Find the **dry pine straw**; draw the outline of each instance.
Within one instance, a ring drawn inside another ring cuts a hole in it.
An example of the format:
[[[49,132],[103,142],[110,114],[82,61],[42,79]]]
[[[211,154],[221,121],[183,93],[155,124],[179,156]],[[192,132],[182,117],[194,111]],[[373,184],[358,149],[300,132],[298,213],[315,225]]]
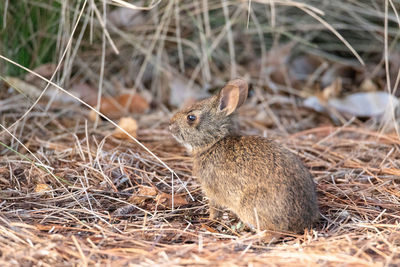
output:
[[[33,112],[13,133],[53,171],[55,177],[8,149],[2,149],[0,164],[0,266],[23,265],[62,266],[104,264],[121,265],[125,264],[151,266],[155,264],[182,265],[286,265],[293,262],[299,265],[335,265],[339,264],[377,266],[400,264],[400,208],[400,139],[394,135],[380,134],[361,123],[357,126],[335,127],[326,123],[327,119],[310,118],[310,111],[298,110],[296,121],[321,121],[307,129],[292,129],[287,136],[277,135],[277,141],[298,153],[313,173],[318,186],[320,210],[324,217],[313,231],[300,235],[286,236],[275,242],[266,243],[256,235],[237,227],[239,222],[231,214],[219,222],[207,221],[207,201],[203,198],[197,182],[190,175],[191,161],[184,149],[177,145],[167,132],[167,114],[153,113],[139,118],[139,139],[175,171],[183,182],[174,179],[176,203],[188,203],[172,210],[170,201],[172,184],[170,172],[154,159],[132,142],[120,141],[108,135],[113,129],[103,121],[95,131],[91,124],[85,124],[83,111],[78,108],[74,111],[64,112],[53,110],[42,117]],[[250,111],[261,112],[263,105],[248,105],[241,116],[241,124],[246,132],[273,135],[274,127],[256,120]],[[284,128],[289,129],[293,121],[287,107],[273,111]],[[22,114],[17,105],[2,116],[5,121],[13,121]],[[25,155],[30,155],[3,133],[0,140]]]

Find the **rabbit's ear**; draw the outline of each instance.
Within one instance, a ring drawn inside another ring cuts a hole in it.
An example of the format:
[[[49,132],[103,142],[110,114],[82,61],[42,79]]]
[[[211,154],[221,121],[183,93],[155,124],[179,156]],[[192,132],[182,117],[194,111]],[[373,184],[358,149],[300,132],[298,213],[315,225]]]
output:
[[[225,111],[227,116],[228,115],[235,111],[239,107],[243,104],[247,97],[248,91],[248,86],[246,82],[242,79],[236,79],[228,82],[226,85],[221,91],[219,95],[219,111]]]

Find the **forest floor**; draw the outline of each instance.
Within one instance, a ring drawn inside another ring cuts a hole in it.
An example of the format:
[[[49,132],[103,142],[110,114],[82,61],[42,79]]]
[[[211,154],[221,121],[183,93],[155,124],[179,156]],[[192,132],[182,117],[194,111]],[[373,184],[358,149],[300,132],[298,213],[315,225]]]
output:
[[[3,149],[0,156],[0,266],[36,266],[135,265],[149,266],[162,265],[178,266],[195,265],[248,266],[269,265],[286,266],[293,263],[299,266],[321,265],[394,266],[400,264],[400,164],[400,138],[393,132],[385,133],[356,118],[341,126],[335,126],[327,115],[321,114],[296,106],[293,98],[281,96],[280,105],[272,105],[271,112],[286,132],[279,131],[275,121],[269,116],[257,116],[265,113],[265,101],[277,97],[258,90],[239,111],[239,120],[243,133],[268,136],[299,155],[313,174],[317,185],[319,205],[322,217],[313,230],[302,235],[285,235],[268,243],[258,234],[243,230],[234,215],[227,212],[221,221],[208,221],[207,200],[203,197],[198,182],[191,177],[192,160],[184,149],[175,142],[167,131],[170,112],[157,110],[136,117],[138,124],[138,140],[161,159],[162,163],[133,141],[117,139],[112,135],[114,127],[101,119],[96,128],[88,116],[89,112],[78,105],[52,105],[46,113],[38,111],[29,113],[10,133],[2,132],[2,144],[8,143],[8,148]],[[29,105],[21,105],[21,94],[4,93],[2,116],[8,120],[19,118]],[[18,135],[19,142],[9,138],[10,134]],[[168,165],[178,176],[174,176],[163,164]],[[45,109],[45,105],[38,103],[38,110]]]

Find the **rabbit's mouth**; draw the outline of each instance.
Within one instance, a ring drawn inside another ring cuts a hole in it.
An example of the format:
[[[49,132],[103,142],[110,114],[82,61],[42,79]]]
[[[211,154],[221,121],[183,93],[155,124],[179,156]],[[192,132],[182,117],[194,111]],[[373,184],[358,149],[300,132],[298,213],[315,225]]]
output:
[[[191,145],[188,143],[184,141],[183,136],[178,137],[178,136],[173,135],[176,140],[185,147],[188,152],[190,153],[194,150],[193,149],[192,145]]]
[[[183,145],[187,150],[190,154],[192,152],[193,148],[189,143],[185,142],[185,141],[182,134],[180,133],[171,133],[173,137],[174,137],[176,141]]]
[[[179,128],[174,124],[170,124],[169,126],[169,130],[171,134],[179,143],[183,143],[184,141],[183,135],[181,133]]]
[[[183,143],[184,141],[182,134],[177,129],[171,125],[170,124],[169,129],[170,131],[172,136],[180,143]]]
[[[174,134],[171,135],[176,139],[174,140],[178,141],[180,143],[184,143],[184,141],[182,137],[178,135]]]

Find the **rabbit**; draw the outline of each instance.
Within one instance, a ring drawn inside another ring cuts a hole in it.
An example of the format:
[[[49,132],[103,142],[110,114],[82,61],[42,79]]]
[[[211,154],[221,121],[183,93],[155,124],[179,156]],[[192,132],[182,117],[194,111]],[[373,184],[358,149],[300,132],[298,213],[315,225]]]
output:
[[[319,217],[319,211],[317,202],[316,189],[312,176],[298,157],[274,141],[263,137],[240,135],[234,119],[234,111],[242,105],[247,98],[248,90],[248,84],[242,79],[236,79],[227,83],[218,94],[194,104],[178,112],[171,118],[169,127],[170,131],[177,141],[183,144],[193,156],[193,175],[199,180],[203,192],[209,200],[210,219],[217,219],[221,214],[220,209],[227,208],[238,216],[240,220],[254,229],[302,233],[306,229],[310,229]]]

